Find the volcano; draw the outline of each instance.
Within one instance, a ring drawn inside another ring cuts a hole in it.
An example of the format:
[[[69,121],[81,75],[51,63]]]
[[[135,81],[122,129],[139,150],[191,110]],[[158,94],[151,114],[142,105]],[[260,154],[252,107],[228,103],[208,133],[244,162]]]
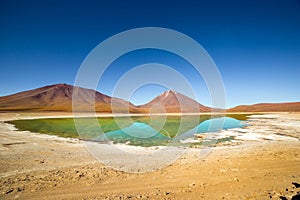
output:
[[[188,97],[180,93],[176,92],[172,90],[168,90],[144,105],[138,106],[139,108],[148,109],[149,112],[153,112],[155,113],[159,112],[176,113],[192,113],[207,112],[211,112],[212,109],[201,104],[191,98]]]
[[[68,112],[72,111],[72,98],[76,97],[76,104],[73,110],[85,112],[86,111],[108,112],[112,112],[111,104],[113,103],[114,107],[114,111],[123,113],[129,110],[131,112],[138,112],[135,106],[131,103],[127,101],[118,98],[114,98],[101,93],[94,90],[80,87],[73,86],[66,84],[56,84],[47,86],[6,96],[0,98],[0,110],[3,111],[68,111]]]

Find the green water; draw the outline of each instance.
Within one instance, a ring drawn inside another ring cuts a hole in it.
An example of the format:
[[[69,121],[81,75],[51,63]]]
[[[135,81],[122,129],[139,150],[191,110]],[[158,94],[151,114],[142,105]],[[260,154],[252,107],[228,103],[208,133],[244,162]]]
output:
[[[73,118],[59,118],[37,119],[19,120],[9,121],[6,123],[13,124],[19,131],[28,131],[41,133],[69,138],[79,138],[83,140],[106,141],[110,140],[116,143],[128,143],[132,145],[145,146],[164,145],[177,136],[184,136],[191,137],[195,133],[200,133],[214,131],[218,131],[213,129],[208,129],[211,121],[211,115],[203,115],[201,116],[161,116],[151,117],[147,116],[139,117],[121,117],[113,118],[109,117],[89,118],[76,118],[75,123]],[[245,115],[230,115],[225,118],[223,129],[241,127],[240,120],[245,120],[247,116]],[[222,119],[218,116],[214,116],[215,119]],[[79,129],[80,135],[77,133]]]

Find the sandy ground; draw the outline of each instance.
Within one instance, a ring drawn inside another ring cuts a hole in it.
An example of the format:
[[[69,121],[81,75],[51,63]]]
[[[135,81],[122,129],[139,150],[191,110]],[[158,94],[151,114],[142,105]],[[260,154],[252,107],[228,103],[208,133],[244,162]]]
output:
[[[41,117],[70,116],[70,114],[60,113],[0,113],[0,199],[284,199],[290,199],[300,191],[293,183],[300,183],[300,113],[288,113],[257,115],[252,116],[247,123],[251,125],[241,129],[235,129],[224,131],[218,134],[225,136],[235,136],[235,141],[214,146],[206,157],[200,157],[201,149],[190,149],[173,163],[166,167],[152,172],[144,173],[131,173],[114,170],[100,163],[88,152],[83,143],[75,139],[67,139],[24,131],[16,131],[13,126],[4,123],[4,120]]]

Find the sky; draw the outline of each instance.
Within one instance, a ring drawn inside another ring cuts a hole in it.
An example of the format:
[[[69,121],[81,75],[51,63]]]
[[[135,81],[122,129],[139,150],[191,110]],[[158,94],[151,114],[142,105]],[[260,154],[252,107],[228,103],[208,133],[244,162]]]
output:
[[[175,30],[185,34],[192,38],[202,45],[214,61],[222,77],[226,94],[226,107],[264,102],[283,102],[300,101],[300,0],[278,0],[248,1],[232,0],[224,1],[220,0],[204,1],[113,1],[70,1],[56,0],[42,1],[0,0],[0,96],[6,95],[51,84],[62,83],[74,84],[77,72],[85,58],[99,43],[116,34],[130,29],[142,27],[161,27]],[[174,68],[187,78],[196,90],[196,100],[205,105],[210,106],[211,102],[210,96],[202,77],[197,75],[190,64],[183,59],[170,53],[153,49],[146,49],[128,53],[115,60],[107,70],[99,83],[98,91],[109,95],[113,93],[114,86],[120,77],[134,66],[154,62],[165,64]],[[169,88],[158,85],[147,85],[138,89],[130,99],[135,104],[142,104],[147,102]]]

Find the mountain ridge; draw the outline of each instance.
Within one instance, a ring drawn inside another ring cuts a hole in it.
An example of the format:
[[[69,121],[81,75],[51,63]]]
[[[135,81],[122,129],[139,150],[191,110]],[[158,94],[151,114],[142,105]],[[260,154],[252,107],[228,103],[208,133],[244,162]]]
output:
[[[239,105],[232,108],[227,109],[227,112],[300,112],[300,102],[282,102],[280,103],[259,103],[251,105]]]
[[[95,112],[112,113],[164,113],[203,113],[223,111],[230,112],[296,112],[300,111],[300,102],[274,103],[260,103],[252,105],[241,105],[224,110],[211,108],[203,105],[193,99],[173,90],[169,90],[164,92],[150,101],[142,105],[137,106],[128,101],[122,99],[109,96],[92,89],[84,88],[63,83],[49,85],[34,89],[28,90],[5,96],[0,97],[0,111],[65,111],[69,112],[73,111],[90,112],[97,111]],[[76,97],[75,101],[72,99]]]

